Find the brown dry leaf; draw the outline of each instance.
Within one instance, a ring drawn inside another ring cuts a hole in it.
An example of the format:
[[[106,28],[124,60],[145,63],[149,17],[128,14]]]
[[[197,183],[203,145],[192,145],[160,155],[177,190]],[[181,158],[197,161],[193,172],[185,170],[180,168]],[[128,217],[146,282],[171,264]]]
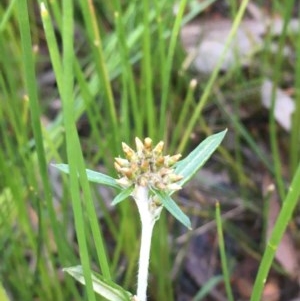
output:
[[[295,105],[293,99],[282,90],[277,88],[275,96],[275,102],[274,115],[277,122],[287,131],[289,131],[291,127],[291,121],[292,115],[295,109]],[[271,81],[266,78],[263,83],[261,88],[261,92],[262,102],[263,106],[269,109],[271,107],[272,93],[272,87],[273,85]]]
[[[278,261],[288,274],[289,274],[293,277],[299,276],[300,267],[298,261],[298,253],[296,249],[289,231],[286,231],[277,249],[275,257],[277,261]],[[271,184],[271,180],[267,174],[263,178],[263,188],[264,194],[268,193],[267,199],[270,203],[269,204],[269,208],[267,228],[267,239],[269,239],[273,229],[280,210],[279,200],[273,184]]]

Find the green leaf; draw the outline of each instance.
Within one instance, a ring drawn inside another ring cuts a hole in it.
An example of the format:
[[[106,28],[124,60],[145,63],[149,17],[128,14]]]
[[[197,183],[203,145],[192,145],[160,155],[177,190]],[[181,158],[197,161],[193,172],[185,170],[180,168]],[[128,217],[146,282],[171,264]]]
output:
[[[110,301],[130,301],[132,296],[132,294],[121,287],[115,283],[111,281],[106,280],[100,275],[94,272],[92,274],[92,278],[93,290],[100,295]],[[64,268],[63,270],[68,273],[78,281],[84,285],[85,285],[85,280],[83,274],[82,266],[73,266],[75,267]]]
[[[193,229],[191,227],[191,223],[189,218],[179,207],[175,202],[166,192],[154,189],[153,190],[154,194],[157,196],[162,203],[165,208],[179,221],[185,226],[189,229]]]
[[[91,171],[93,170],[86,169],[86,171],[87,177],[90,182],[93,182],[105,185],[105,186],[109,186],[120,189],[121,188],[118,184],[115,179],[111,177],[106,175],[99,172]],[[61,171],[65,173],[69,174],[69,168],[68,164],[51,164],[55,167]]]
[[[131,186],[121,191],[114,199],[112,203],[112,205],[115,205],[121,202],[127,198],[129,196],[130,196],[134,188],[134,186]]]
[[[192,178],[195,174],[205,163],[220,144],[222,141],[228,129],[208,137],[185,158],[177,163],[175,166],[175,173],[183,176],[182,180],[177,183],[182,186]]]

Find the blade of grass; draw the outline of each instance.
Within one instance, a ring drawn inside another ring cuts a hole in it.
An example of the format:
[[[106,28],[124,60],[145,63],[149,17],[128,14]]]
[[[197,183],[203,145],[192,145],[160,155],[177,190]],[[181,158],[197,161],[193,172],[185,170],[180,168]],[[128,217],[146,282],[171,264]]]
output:
[[[123,69],[122,76],[124,81],[124,85],[128,85],[128,92],[130,100],[132,107],[131,111],[133,112],[134,125],[135,131],[137,136],[143,136],[142,129],[142,124],[143,126],[142,118],[140,118],[140,108],[138,107],[137,90],[136,92],[135,81],[133,71],[131,66],[129,52],[129,48],[127,44],[125,32],[124,31],[125,27],[123,23],[123,20],[120,9],[115,14],[116,32],[118,36],[118,40],[121,56],[122,65]],[[129,122],[129,118],[128,118],[130,110],[128,108],[122,110],[122,119]],[[125,126],[129,129],[130,125]]]
[[[182,19],[187,2],[187,0],[180,0],[179,6],[174,23],[171,34],[170,41],[170,45],[168,50],[167,59],[165,65],[165,73],[162,78],[162,92],[160,108],[159,129],[159,134],[162,138],[167,132],[165,130],[166,126],[167,106],[168,102],[170,82],[172,65],[175,51],[181,26]]]
[[[31,120],[32,128],[35,140],[35,145],[37,152],[40,174],[42,178],[43,187],[45,194],[45,198],[51,221],[55,237],[60,250],[65,250],[65,239],[59,229],[55,211],[52,201],[52,193],[48,177],[47,166],[43,141],[40,119],[40,115],[37,92],[37,86],[35,72],[35,67],[33,59],[31,36],[30,35],[30,27],[27,4],[27,1],[21,1],[17,3],[19,24],[20,26],[22,47],[23,51],[23,60],[24,64],[25,80],[28,93],[31,115]],[[42,229],[43,221],[42,211],[43,213],[42,202],[37,203],[40,234],[41,236],[44,230]]]
[[[120,140],[118,126],[117,115],[114,98],[107,68],[102,41],[97,20],[95,13],[95,9],[92,1],[81,0],[80,3],[90,41],[92,46],[92,50],[94,61],[98,75],[102,82],[105,94],[106,99],[107,109],[109,113],[112,133],[113,133],[113,145],[117,146]]]
[[[282,176],[282,172],[281,161],[278,142],[276,134],[277,133],[276,128],[275,112],[276,92],[279,81],[282,76],[283,51],[286,44],[286,38],[288,25],[291,19],[294,7],[294,2],[296,1],[291,0],[285,7],[285,12],[283,28],[281,34],[280,33],[279,46],[275,67],[273,71],[274,76],[273,79],[273,84],[271,98],[271,105],[269,113],[269,125],[270,139],[271,151],[273,159],[274,167],[274,171],[276,182],[276,184],[282,202],[284,199],[286,194],[285,189],[284,180]]]
[[[290,140],[290,163],[289,161],[290,169],[290,175],[294,175],[297,166],[297,162],[299,162],[300,158],[300,151],[299,147],[300,143],[300,90],[297,88],[295,90],[295,97],[294,101],[295,105],[295,110],[292,117],[292,122]],[[300,36],[298,33],[295,40],[295,46],[296,52],[295,56],[296,60],[295,71],[295,82],[294,86],[296,87],[300,87]]]
[[[215,92],[217,96],[216,102],[220,109],[227,116],[234,126],[239,132],[242,137],[246,140],[248,144],[253,150],[260,159],[271,172],[273,172],[273,167],[268,158],[263,152],[257,145],[256,143],[248,132],[244,125],[237,119],[233,113],[232,115],[229,109],[228,109],[224,99],[221,93],[218,89],[219,88],[214,88]]]
[[[278,217],[276,221],[262,258],[259,268],[258,273],[256,277],[250,301],[257,301],[261,300],[263,289],[267,279],[268,274],[275,256],[277,248],[290,221],[293,213],[298,203],[300,192],[299,188],[300,186],[300,165],[299,163],[296,172],[294,176],[291,184],[288,190],[288,193],[283,203]]]
[[[0,34],[3,31],[13,11],[13,9],[17,1],[15,0],[11,0],[8,7],[6,8],[5,13],[2,17],[1,19],[0,28]]]
[[[141,90],[142,94],[140,96],[143,100],[145,102],[146,110],[143,111],[146,115],[147,125],[146,136],[155,137],[154,133],[155,127],[153,92],[152,56],[151,53],[152,49],[150,26],[150,22],[148,16],[150,8],[150,0],[142,0],[143,14],[143,21],[144,29],[142,47],[143,56],[142,61],[142,85],[143,85]]]
[[[201,114],[202,110],[207,102],[215,81],[218,75],[223,62],[231,44],[235,36],[242,18],[244,14],[249,1],[250,0],[242,0],[240,7],[236,16],[233,23],[232,28],[229,34],[225,45],[224,50],[214,70],[211,75],[203,93],[199,100],[199,102],[192,115],[188,124],[187,124],[185,132],[181,140],[180,144],[178,148],[181,153],[185,147],[187,142],[196,123],[198,119]]]
[[[88,176],[86,173],[79,141],[75,126],[75,120],[72,120],[70,115],[70,122],[74,124],[71,129],[73,137],[72,138],[72,147],[77,150],[78,156],[77,161],[79,180],[83,189],[83,192],[87,208],[96,248],[99,263],[103,272],[104,276],[110,279],[110,273],[103,241],[101,232],[99,227],[95,210],[92,203],[92,199],[87,178],[91,174],[92,180],[97,181],[102,174],[91,171],[88,171]],[[63,93],[64,85],[62,73],[62,68],[60,64],[60,60],[56,41],[54,37],[54,33],[53,26],[50,21],[48,12],[45,6],[41,5],[42,14],[47,40],[49,44],[50,53],[56,76],[60,92]],[[100,180],[104,177],[104,182],[112,184],[115,188],[119,186],[115,185],[115,180],[107,176],[103,175]],[[61,169],[65,172],[70,173],[69,167],[64,165],[58,165],[57,167]],[[66,110],[74,110],[74,106],[71,100],[74,97],[69,95],[71,104],[68,105]],[[97,179],[94,178],[97,173]],[[66,120],[65,115],[64,118]]]
[[[205,283],[196,295],[192,300],[193,301],[200,301],[208,295],[211,290],[215,287],[223,280],[223,276],[218,275],[211,278]]]
[[[78,171],[78,160],[79,155],[77,151],[73,151],[78,147],[76,136],[77,135],[73,115],[74,106],[73,108],[73,64],[74,56],[73,47],[74,43],[73,39],[74,35],[73,26],[73,3],[69,0],[64,0],[62,4],[63,6],[63,25],[62,30],[63,52],[62,66],[63,66],[63,83],[61,92],[61,96],[63,105],[63,115],[66,132],[66,140],[67,154],[70,165],[70,188],[75,222],[75,226],[79,247],[80,258],[82,263],[84,278],[85,278],[87,295],[89,300],[96,301],[96,297],[93,289],[91,273],[92,273],[89,261],[89,256],[86,238],[86,227],[84,223],[83,211],[82,209],[79,183],[77,175]]]
[[[172,150],[176,149],[175,143],[177,145],[180,140],[185,127],[185,123],[189,121],[189,115],[193,108],[194,102],[194,95],[195,89],[197,85],[197,81],[194,79],[192,79],[189,84],[187,94],[183,102],[183,107],[179,114],[180,114],[178,121],[174,130],[172,134],[172,138],[171,145],[168,149]]]
[[[215,210],[217,228],[218,236],[219,249],[220,253],[222,269],[225,286],[228,301],[232,301],[234,300],[232,291],[230,283],[230,277],[228,269],[227,257],[226,256],[224,239],[223,234],[222,223],[220,209],[220,205],[218,201],[216,204],[216,212]]]

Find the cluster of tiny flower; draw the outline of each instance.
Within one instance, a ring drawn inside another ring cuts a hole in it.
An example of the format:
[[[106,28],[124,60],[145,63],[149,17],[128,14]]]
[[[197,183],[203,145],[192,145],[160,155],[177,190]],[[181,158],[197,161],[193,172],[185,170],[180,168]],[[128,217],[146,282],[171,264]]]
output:
[[[171,156],[162,154],[164,145],[163,141],[161,141],[153,148],[151,138],[145,138],[143,143],[139,138],[135,138],[136,146],[136,152],[126,144],[122,142],[122,146],[126,159],[119,157],[115,159],[115,167],[121,178],[117,180],[118,184],[125,188],[129,187],[133,185],[157,189],[167,191],[173,191],[181,189],[181,187],[177,182],[181,180],[183,177],[175,173],[173,168],[175,163],[181,158],[181,154]]]

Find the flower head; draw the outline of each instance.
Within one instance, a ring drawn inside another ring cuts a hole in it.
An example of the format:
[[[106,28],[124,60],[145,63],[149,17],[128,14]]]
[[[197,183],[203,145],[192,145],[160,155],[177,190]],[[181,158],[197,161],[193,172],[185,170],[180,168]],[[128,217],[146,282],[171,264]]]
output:
[[[151,138],[145,138],[143,143],[139,138],[135,138],[136,146],[136,152],[126,144],[122,142],[122,147],[126,158],[115,158],[115,168],[120,176],[121,177],[117,181],[121,186],[126,187],[133,185],[138,185],[161,190],[172,191],[181,189],[181,186],[177,182],[181,180],[183,177],[175,173],[173,167],[176,162],[181,158],[180,154],[169,156],[170,155],[163,156],[163,150],[164,144],[161,140],[157,145],[153,147]]]

